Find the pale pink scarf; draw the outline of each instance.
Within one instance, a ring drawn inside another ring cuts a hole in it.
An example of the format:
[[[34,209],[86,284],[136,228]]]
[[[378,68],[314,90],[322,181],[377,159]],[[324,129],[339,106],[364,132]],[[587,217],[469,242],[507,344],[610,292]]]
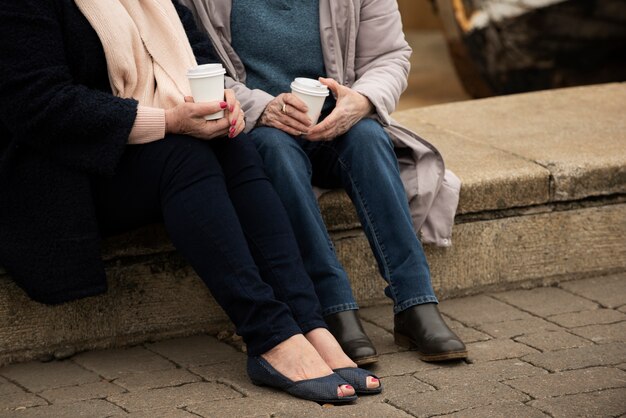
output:
[[[193,52],[181,22],[171,0],[75,0],[76,4],[95,30],[103,46],[107,62],[109,77],[114,96],[137,99],[141,105],[165,109],[173,107],[183,102],[185,95],[191,95],[186,72],[197,65]]]

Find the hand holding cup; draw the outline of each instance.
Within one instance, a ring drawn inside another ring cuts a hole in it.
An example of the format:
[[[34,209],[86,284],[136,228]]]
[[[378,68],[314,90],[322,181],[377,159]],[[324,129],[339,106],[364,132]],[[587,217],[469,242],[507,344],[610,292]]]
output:
[[[336,98],[335,108],[324,120],[310,129],[306,139],[312,141],[329,141],[345,133],[358,122],[372,113],[374,108],[369,99],[360,93],[346,86],[340,85],[337,81],[327,78],[320,78],[320,82],[329,88],[333,93]]]
[[[206,103],[195,103],[193,97],[189,96],[185,97],[185,102],[165,111],[166,125],[166,133],[171,133],[189,135],[201,139],[208,140],[228,135],[232,138],[238,135],[245,128],[244,114],[240,107],[239,103],[236,99],[233,91],[228,89],[224,91],[226,101],[214,101]],[[217,113],[221,112],[225,113],[225,117],[213,120],[206,120],[206,116]]]
[[[305,102],[300,99],[292,93],[282,93],[269,102],[259,120],[258,124],[262,126],[274,127],[295,136],[299,136],[307,132],[312,124],[307,114],[309,109]]]

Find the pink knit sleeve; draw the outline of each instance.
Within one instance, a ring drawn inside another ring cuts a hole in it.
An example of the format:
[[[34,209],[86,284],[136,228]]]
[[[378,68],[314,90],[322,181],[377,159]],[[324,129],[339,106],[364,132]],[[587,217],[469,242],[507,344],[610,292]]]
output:
[[[165,110],[163,109],[144,106],[138,106],[137,115],[128,140],[128,144],[142,144],[162,139],[165,135]]]

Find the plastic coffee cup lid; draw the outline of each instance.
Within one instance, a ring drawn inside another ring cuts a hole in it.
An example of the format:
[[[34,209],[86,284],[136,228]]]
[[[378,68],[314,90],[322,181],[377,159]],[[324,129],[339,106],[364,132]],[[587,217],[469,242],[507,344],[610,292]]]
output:
[[[318,81],[313,79],[299,77],[301,78],[295,78],[291,85],[291,89],[300,93],[306,94],[314,96],[318,96],[325,97],[329,95],[329,91],[327,87]]]
[[[187,78],[201,78],[215,76],[224,74],[226,72],[221,63],[212,63],[210,64],[206,64],[200,65],[187,71]]]

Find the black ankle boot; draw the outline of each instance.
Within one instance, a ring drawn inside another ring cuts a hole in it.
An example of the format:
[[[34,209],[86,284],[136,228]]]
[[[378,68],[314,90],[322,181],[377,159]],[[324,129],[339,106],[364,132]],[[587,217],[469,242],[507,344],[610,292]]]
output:
[[[442,318],[436,303],[428,303],[411,307],[395,315],[394,320],[394,337],[396,344],[402,347],[416,350],[421,360],[434,362],[455,359],[462,359],[467,357],[467,350],[464,344],[453,331],[451,331]]]
[[[330,331],[339,343],[345,353],[359,366],[374,363],[378,360],[378,355],[374,347],[369,338],[365,333],[358,315],[357,310],[350,310],[332,314],[324,317]]]

